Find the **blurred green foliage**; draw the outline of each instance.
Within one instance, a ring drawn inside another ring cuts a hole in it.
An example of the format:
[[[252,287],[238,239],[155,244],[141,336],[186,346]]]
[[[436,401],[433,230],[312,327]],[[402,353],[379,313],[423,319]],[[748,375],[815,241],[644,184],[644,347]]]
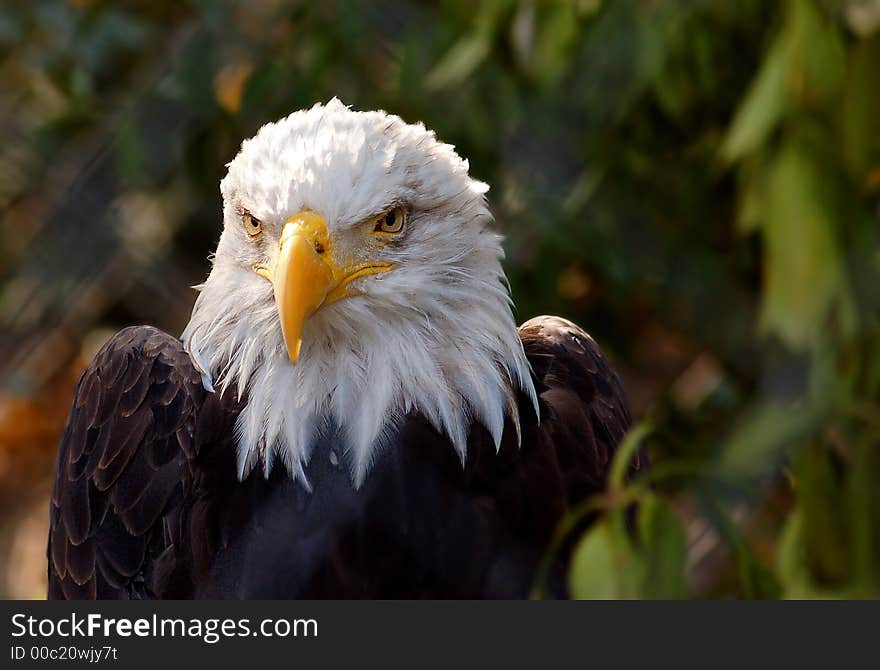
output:
[[[164,215],[172,233],[174,263],[200,274],[218,234],[218,182],[241,141],[267,121],[335,95],[359,109],[381,107],[426,124],[470,159],[472,174],[490,183],[492,204],[508,241],[508,272],[521,321],[537,313],[563,313],[590,329],[620,368],[642,419],[618,455],[608,492],[573,515],[599,513],[599,520],[577,544],[569,583],[578,597],[880,597],[880,246],[880,3],[875,0],[473,0],[469,2],[219,2],[6,0],[0,12],[0,111],[11,140],[0,152],[0,208],[5,210],[0,258],[10,277],[27,254],[8,226],[15,205],[40,195],[45,174],[64,152],[95,152],[113,165],[110,192],[168,197]],[[175,332],[184,324],[155,309],[121,301],[100,318],[110,323],[151,319]],[[653,458],[652,469],[626,481],[626,462],[643,442]],[[557,538],[561,543],[577,524],[568,520]]]

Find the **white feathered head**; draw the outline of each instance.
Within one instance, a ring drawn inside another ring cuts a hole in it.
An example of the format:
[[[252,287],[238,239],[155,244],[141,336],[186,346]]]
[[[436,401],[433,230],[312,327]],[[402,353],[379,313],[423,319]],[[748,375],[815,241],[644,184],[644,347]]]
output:
[[[335,99],[262,127],[254,138],[245,141],[221,183],[224,222],[211,273],[201,289],[183,339],[209,390],[235,393],[247,400],[237,424],[239,476],[244,477],[258,463],[269,473],[275,456],[281,457],[292,476],[303,478],[311,447],[326,425],[337,426],[356,486],[364,479],[376,449],[392,437],[403,416],[417,410],[448,438],[464,461],[470,424],[484,424],[499,445],[506,415],[518,426],[516,394],[523,391],[535,401],[529,370],[513,318],[503,270],[501,237],[489,227],[492,220],[484,198],[488,186],[468,176],[468,163],[421,124],[409,124],[384,112],[355,112]]]

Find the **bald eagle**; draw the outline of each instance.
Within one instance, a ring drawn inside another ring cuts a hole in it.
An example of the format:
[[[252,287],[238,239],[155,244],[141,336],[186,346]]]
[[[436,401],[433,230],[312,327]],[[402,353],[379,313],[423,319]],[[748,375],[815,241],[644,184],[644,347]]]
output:
[[[147,326],[125,328],[106,343],[79,380],[60,448],[50,509],[48,591],[50,598],[519,597],[527,595],[555,527],[572,505],[601,490],[612,453],[631,422],[625,390],[593,339],[575,324],[558,317],[538,317],[516,328],[502,264],[503,250],[484,197],[489,187],[469,176],[468,163],[423,126],[383,112],[355,112],[335,99],[267,125],[241,147],[222,182],[223,228],[211,268],[181,339]],[[559,593],[564,594],[563,563],[558,564]]]

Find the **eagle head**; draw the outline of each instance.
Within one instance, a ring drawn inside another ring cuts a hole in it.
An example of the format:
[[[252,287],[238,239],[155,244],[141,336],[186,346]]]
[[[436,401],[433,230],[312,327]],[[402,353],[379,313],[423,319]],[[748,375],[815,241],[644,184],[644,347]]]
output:
[[[492,220],[485,198],[488,186],[468,176],[468,163],[421,124],[409,124],[386,112],[354,112],[335,99],[266,125],[242,145],[222,182],[223,228],[210,273],[201,290],[182,338],[209,391],[235,393],[245,403],[237,421],[238,467],[242,479],[259,463],[267,476],[278,455],[291,475],[308,485],[304,468],[321,436],[331,432],[342,445],[355,485],[361,484],[378,449],[388,443],[407,414],[418,412],[445,436],[464,462],[469,429],[474,422],[484,425],[499,446],[506,417],[518,426],[517,395],[522,391],[536,404],[529,368],[513,317],[503,269],[501,236],[490,228]]]

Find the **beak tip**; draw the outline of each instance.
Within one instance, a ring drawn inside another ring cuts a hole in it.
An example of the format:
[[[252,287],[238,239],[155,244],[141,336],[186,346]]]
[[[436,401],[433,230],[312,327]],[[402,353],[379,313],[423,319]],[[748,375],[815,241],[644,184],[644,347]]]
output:
[[[294,367],[297,363],[299,358],[302,341],[303,340],[299,339],[288,349],[289,358],[291,362]]]

